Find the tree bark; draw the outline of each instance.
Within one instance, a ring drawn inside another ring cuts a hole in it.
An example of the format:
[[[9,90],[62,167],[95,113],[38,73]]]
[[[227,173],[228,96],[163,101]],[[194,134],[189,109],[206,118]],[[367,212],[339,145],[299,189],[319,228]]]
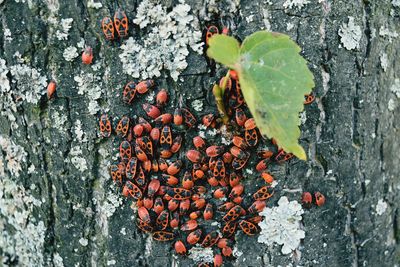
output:
[[[325,0],[305,2],[303,7],[288,7],[283,0],[263,1],[241,0],[232,16],[234,23],[233,34],[241,39],[258,30],[267,28],[290,35],[302,48],[302,54],[308,61],[315,78],[315,102],[305,108],[306,121],[301,126],[301,143],[307,152],[309,159],[305,162],[295,159],[273,171],[281,189],[280,196],[286,195],[291,200],[299,200],[303,191],[320,191],[328,198],[324,207],[307,209],[302,219],[306,235],[299,250],[293,255],[281,255],[280,246],[268,246],[257,243],[257,238],[238,235],[236,248],[243,254],[226,266],[393,266],[400,263],[398,219],[400,158],[399,117],[394,114],[399,111],[399,100],[394,91],[400,89],[400,74],[399,56],[400,8],[397,1],[335,1]],[[66,62],[62,52],[68,45],[75,44],[82,38],[94,48],[95,60],[101,61],[101,67],[111,66],[110,74],[102,72],[102,97],[98,102],[115,118],[142,111],[122,104],[120,91],[129,77],[123,74],[119,57],[119,43],[109,44],[103,39],[99,20],[115,11],[114,1],[103,0],[101,9],[88,8],[86,1],[35,1],[24,3],[7,0],[0,4],[0,58],[6,61],[8,67],[18,64],[17,51],[28,65],[36,69],[49,80],[57,77],[57,96],[49,102],[43,96],[37,105],[22,101],[16,110],[11,111],[16,120],[15,125],[4,113],[0,118],[0,135],[3,139],[1,173],[3,183],[0,192],[0,225],[3,230],[0,250],[4,263],[13,266],[60,266],[62,261],[64,266],[186,266],[194,264],[190,259],[175,256],[171,244],[152,242],[151,237],[140,232],[134,224],[130,202],[120,197],[107,172],[107,166],[115,156],[118,143],[116,139],[101,139],[98,135],[98,115],[88,114],[89,95],[79,93],[74,77],[87,67],[81,64],[79,56],[74,62]],[[188,66],[182,76],[184,81],[174,82],[169,78],[158,79],[157,83],[167,87],[172,96],[168,103],[176,103],[180,94],[184,95],[188,104],[196,98],[205,103],[204,108],[197,116],[216,111],[210,90],[218,76],[209,72],[205,57],[191,53],[188,58]],[[55,31],[48,19],[53,12],[56,18],[74,18],[67,42],[54,39]],[[187,1],[204,26],[211,24],[203,18],[204,7],[211,1]],[[134,17],[138,3],[124,0],[117,3],[124,8],[130,20]],[[2,210],[17,204],[15,210],[29,212],[20,228],[13,225],[20,218],[14,213]],[[21,187],[14,194],[6,193],[7,182]],[[226,2],[218,2],[219,13],[226,15],[229,11]],[[22,83],[12,83],[13,75],[9,72],[6,76],[12,91]],[[15,160],[21,164],[21,170],[16,174],[9,163]],[[359,40],[351,25],[352,18],[361,31]],[[21,195],[29,196],[42,202],[34,205]],[[10,147],[20,147],[27,153],[14,153]],[[174,6],[175,1],[163,1],[163,5]],[[10,29],[12,41],[6,38],[6,29]],[[51,6],[59,4],[58,11],[52,11]],[[273,206],[279,198],[274,198],[268,206]],[[14,255],[11,251],[10,243],[15,245]],[[219,23],[219,17],[215,15],[213,22]],[[1,102],[11,101],[2,96]],[[14,95],[14,101],[18,103],[18,96]],[[43,221],[43,229],[37,225]],[[25,240],[24,236],[35,242]]]

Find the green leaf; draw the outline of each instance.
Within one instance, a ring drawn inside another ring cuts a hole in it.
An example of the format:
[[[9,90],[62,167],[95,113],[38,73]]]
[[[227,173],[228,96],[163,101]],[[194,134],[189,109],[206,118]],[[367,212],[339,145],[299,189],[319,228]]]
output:
[[[304,149],[297,143],[300,136],[299,126],[300,124],[299,113],[304,109],[304,95],[310,93],[312,88],[314,87],[313,76],[307,66],[306,60],[299,55],[301,48],[286,35],[272,32],[261,31],[248,36],[244,41],[239,50],[239,57],[234,56],[238,61],[227,64],[221,60],[221,57],[215,55],[219,50],[208,54],[217,61],[235,69],[238,73],[242,91],[247,104],[262,134],[275,139],[280,147],[287,152],[291,152],[299,158],[305,160],[306,156]],[[217,47],[222,46],[216,42],[224,40],[216,37],[213,43],[210,43],[210,49],[214,49],[213,44]]]
[[[239,62],[239,42],[235,38],[225,35],[216,34],[212,36],[209,40],[209,49],[207,50],[207,54],[210,58],[214,58],[217,61],[233,69],[235,63]]]

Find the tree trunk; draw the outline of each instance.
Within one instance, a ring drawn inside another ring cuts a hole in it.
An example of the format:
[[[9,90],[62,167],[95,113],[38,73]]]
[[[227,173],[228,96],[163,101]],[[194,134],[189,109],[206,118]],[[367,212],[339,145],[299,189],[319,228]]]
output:
[[[37,1],[0,0],[0,86],[2,111],[0,119],[0,229],[0,252],[4,265],[25,266],[192,266],[193,260],[175,255],[170,243],[153,242],[150,236],[139,231],[134,223],[130,202],[121,196],[108,174],[107,167],[116,157],[118,142],[115,138],[101,139],[97,130],[101,111],[107,111],[114,119],[126,114],[143,114],[142,110],[122,104],[121,89],[130,78],[122,72],[122,65],[119,58],[121,42],[108,42],[104,39],[100,24],[101,19],[115,12],[117,2],[126,12],[131,22],[130,37],[139,38],[139,28],[133,28],[132,22],[139,2],[103,0],[100,10],[89,6],[90,2],[57,0]],[[299,201],[302,191],[321,191],[326,197],[326,205],[306,210],[303,219],[305,237],[300,248],[292,255],[282,255],[280,246],[268,246],[258,243],[257,238],[238,235],[236,245],[239,256],[226,266],[393,266],[400,263],[398,219],[400,157],[399,118],[394,112],[399,111],[400,83],[399,46],[400,5],[398,0],[344,1],[338,0],[302,1],[284,0],[261,1],[242,0],[237,6],[222,2],[186,0],[203,27],[220,21],[220,17],[233,17],[232,33],[241,39],[261,28],[288,34],[302,47],[302,54],[308,61],[315,78],[315,102],[307,106],[300,140],[308,155],[308,161],[293,160],[273,171],[281,190],[275,194]],[[177,83],[170,78],[160,78],[155,81],[169,89],[171,106],[183,95],[188,105],[195,99],[204,102],[204,108],[196,116],[216,111],[210,89],[219,76],[209,72],[206,57],[192,53],[188,57],[188,66]],[[69,63],[63,54],[68,46],[77,44],[82,38],[93,47],[98,73],[81,63],[79,57]],[[43,94],[45,87],[39,77],[57,81],[57,96],[49,102]],[[74,18],[66,40],[56,39],[62,18]],[[101,97],[95,97],[85,86],[86,82],[100,86]],[[176,1],[163,1],[163,6],[174,7]],[[215,5],[217,14],[207,11],[207,6]],[[90,105],[99,105],[99,112],[93,113]],[[278,196],[267,205],[275,207]],[[33,68],[23,75],[24,66]],[[205,19],[205,14],[211,15],[212,21]],[[78,75],[84,81],[74,80]]]

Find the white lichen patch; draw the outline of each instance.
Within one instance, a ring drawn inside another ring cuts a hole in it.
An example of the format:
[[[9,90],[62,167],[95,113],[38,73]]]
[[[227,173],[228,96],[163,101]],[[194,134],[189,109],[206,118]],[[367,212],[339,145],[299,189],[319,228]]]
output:
[[[5,27],[4,30],[4,40],[8,42],[10,42],[14,39],[11,37],[11,30],[9,28]]]
[[[88,244],[88,239],[82,237],[82,239],[81,237],[78,241],[82,246],[86,247]]]
[[[349,16],[348,19],[348,23],[343,23],[340,27],[338,33],[341,38],[341,41],[343,45],[347,50],[351,50],[359,48],[359,43],[361,39],[362,35],[361,27],[355,24],[354,19],[354,17]]]
[[[19,185],[8,177],[3,176],[0,180],[0,244],[1,250],[0,255],[3,265],[7,262],[18,262],[18,266],[44,266],[43,253],[45,233],[46,229],[43,222],[36,219],[31,215],[35,206],[39,207],[42,203],[33,197],[26,191],[24,187]]]
[[[394,111],[396,107],[396,104],[394,100],[393,99],[389,99],[387,106],[389,111]]]
[[[394,93],[398,99],[399,97],[400,99],[400,79],[398,78],[397,77],[394,81],[394,82],[390,89],[392,93]]]
[[[386,53],[381,53],[380,56],[380,64],[383,70],[386,72],[389,65],[388,57]]]
[[[201,31],[199,31],[199,23],[196,17],[190,14],[190,6],[183,3],[176,5],[169,13],[164,6],[145,0],[138,5],[137,14],[133,21],[144,32],[140,40],[131,37],[121,46],[122,52],[119,56],[123,65],[123,71],[131,77],[144,79],[161,76],[161,69],[169,70],[172,78],[177,82],[179,74],[187,67],[186,57],[189,55],[189,47],[201,55],[202,51]]]
[[[300,229],[300,222],[302,219],[302,215],[304,212],[300,204],[296,201],[289,201],[287,197],[283,196],[278,202],[278,206],[271,208],[267,207],[259,214],[267,218],[259,224],[261,231],[257,241],[271,246],[274,242],[280,245],[283,245],[281,251],[284,254],[288,254],[297,248],[300,244],[300,240],[305,237],[305,232]]]
[[[61,132],[65,132],[66,130],[65,126],[68,119],[67,115],[61,110],[61,112],[57,111],[59,110],[55,110],[50,113],[51,118],[51,122],[48,122],[50,126],[56,129]]]
[[[71,18],[67,18],[65,19],[61,19],[61,24],[60,22],[61,28],[61,29],[56,31],[56,36],[58,40],[67,40],[68,38],[69,31],[72,26],[73,19]]]
[[[23,147],[16,144],[10,139],[6,136],[0,135],[0,147],[2,152],[0,156],[3,155],[4,157],[5,166],[4,166],[2,157],[0,157],[1,162],[0,167],[0,173],[3,178],[5,173],[5,167],[10,172],[12,176],[19,177],[20,173],[22,170],[22,163],[26,161],[27,154]]]
[[[94,0],[88,0],[87,5],[88,8],[90,8],[98,9],[102,8],[102,3],[98,2],[94,2]]]
[[[392,0],[392,5],[395,7],[400,7],[400,0]]]
[[[74,79],[78,86],[78,95],[86,95],[89,100],[88,109],[89,113],[93,115],[97,113],[100,109],[98,101],[101,97],[102,93],[102,77],[98,75],[91,73],[81,71],[80,75],[75,76]],[[92,68],[96,66],[95,64]]]
[[[70,157],[69,160],[74,167],[81,172],[83,172],[87,170],[88,168],[86,160],[83,156],[82,150],[80,146],[73,146],[69,154]],[[68,161],[68,159],[65,160]]]
[[[46,77],[40,75],[39,71],[27,65],[23,64],[18,64],[10,67],[10,71],[12,76],[12,83],[16,85],[18,91],[13,93],[18,94],[22,101],[25,101],[29,103],[37,104],[41,96],[46,93],[45,89],[47,85]]]
[[[87,139],[83,130],[82,129],[82,124],[80,120],[78,120],[80,119],[76,120],[74,128],[75,139],[79,142],[87,142]]]
[[[74,60],[74,59],[79,56],[78,55],[77,48],[73,46],[70,46],[66,48],[65,49],[63,53],[63,56],[65,60],[70,62]]]
[[[63,260],[63,258],[59,255],[60,254],[56,252],[53,256],[53,263],[54,267],[64,267]]]
[[[399,35],[395,30],[391,30],[387,27],[383,26],[381,26],[379,30],[379,35],[384,38],[388,39],[390,43],[394,40],[393,39],[397,38]]]
[[[203,110],[203,101],[201,100],[196,100],[192,101],[191,105],[195,111],[199,112]]]
[[[212,248],[208,247],[209,248],[204,248],[197,244],[196,246],[192,247],[189,251],[189,255],[188,257],[197,263],[198,262],[213,262],[214,254]]]
[[[287,0],[283,3],[283,7],[286,9],[291,9],[296,8],[300,9],[304,6],[309,3],[309,0]]]
[[[377,214],[380,215],[384,214],[388,206],[386,202],[382,199],[380,199],[376,205],[376,209],[375,209]]]
[[[300,113],[300,121],[303,126],[305,124],[307,120],[306,111],[304,111]]]

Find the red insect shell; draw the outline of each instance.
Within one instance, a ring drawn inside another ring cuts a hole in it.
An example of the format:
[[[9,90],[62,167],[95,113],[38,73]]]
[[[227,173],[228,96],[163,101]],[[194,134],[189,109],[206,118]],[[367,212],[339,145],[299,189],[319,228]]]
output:
[[[242,194],[244,190],[244,186],[241,184],[237,184],[239,185],[234,186],[231,191],[229,195],[229,198],[234,198],[241,195]]]
[[[243,208],[238,205],[235,206],[229,210],[227,214],[223,217],[223,220],[226,222],[234,221],[235,220],[241,215]]]
[[[195,220],[199,218],[201,216],[202,212],[198,210],[199,211],[194,211],[189,214],[189,218],[193,220]]]
[[[229,210],[235,206],[236,205],[232,202],[225,202],[225,203],[221,205],[218,207],[218,211],[225,212],[229,211]]]
[[[153,159],[152,161],[151,168],[153,172],[158,172],[159,170],[159,168],[158,163],[156,159]]]
[[[209,40],[214,34],[218,34],[219,32],[218,28],[216,26],[212,25],[207,28],[206,37],[206,43],[207,47],[209,44]]]
[[[315,198],[315,202],[317,205],[318,206],[323,206],[325,203],[325,197],[322,193],[318,192],[315,192],[314,194]]]
[[[229,73],[230,73],[230,77],[235,80],[238,80],[238,75],[236,71],[234,70],[230,70]]]
[[[228,191],[228,188],[226,187],[220,187],[222,188],[217,188],[219,189],[215,190],[213,195],[215,199],[219,199],[225,197]]]
[[[231,154],[235,157],[239,159],[242,159],[243,160],[248,158],[249,156],[250,155],[246,152],[242,150],[238,147],[236,146],[232,146],[230,150]]]
[[[257,152],[258,157],[265,159],[268,159],[272,157],[273,153],[272,151],[268,150],[261,150]]]
[[[268,159],[264,159],[260,161],[256,166],[256,170],[261,172],[262,171],[266,169],[267,169],[267,164],[269,160]]]
[[[274,180],[274,178],[266,171],[262,171],[261,176],[264,180],[266,183],[271,184]]]
[[[233,253],[233,251],[231,247],[226,247],[222,249],[222,254],[226,257],[231,257]]]
[[[190,128],[194,126],[196,123],[196,119],[192,113],[187,109],[185,108],[180,109],[182,110],[182,114],[184,119],[185,124]]]
[[[225,85],[225,89],[230,90],[231,90],[232,86],[232,82],[231,78],[229,78],[226,83]],[[222,88],[223,88],[223,87],[226,77],[222,77],[219,82],[219,87]]]
[[[159,109],[155,106],[151,105],[147,103],[144,103],[142,106],[144,111],[145,111],[147,115],[153,119],[156,119],[161,113]]]
[[[258,200],[254,202],[248,209],[249,213],[258,213],[262,211],[266,206],[266,202],[261,200]]]
[[[201,179],[204,177],[204,172],[200,169],[197,170],[193,169],[192,172],[192,174],[194,181]]]
[[[312,203],[312,196],[310,192],[303,192],[302,194],[302,198],[301,198],[303,206],[307,207],[305,208],[310,208]]]
[[[256,129],[255,128],[250,130],[245,130],[245,139],[246,143],[250,146],[256,146],[258,142],[258,134]]]
[[[184,231],[191,231],[197,228],[198,225],[196,220],[190,220],[188,221],[183,224],[182,223],[181,230]]]
[[[136,223],[137,227],[144,232],[150,232],[150,234],[153,230],[153,227],[147,223],[143,222],[142,220],[138,219]]]
[[[167,91],[165,89],[161,89],[157,94],[156,99],[156,103],[158,107],[161,107],[165,105],[167,101],[168,97]]]
[[[121,137],[125,137],[127,135],[130,123],[130,121],[129,117],[125,116],[123,116],[120,121],[119,121],[117,125],[116,130],[117,135]]]
[[[202,121],[203,125],[207,127],[210,126],[214,127],[215,125],[215,115],[213,114],[208,114],[204,116],[203,115]]]
[[[201,229],[196,229],[196,230],[192,232],[188,235],[186,241],[187,239],[187,241],[190,245],[194,245],[199,242],[199,241],[201,237],[202,232]]]
[[[177,136],[173,139],[173,142],[171,147],[171,151],[172,153],[176,153],[180,150],[182,141],[182,136],[179,135]]]
[[[144,151],[142,149],[139,144],[135,143],[134,148],[135,146],[135,153],[138,159],[143,162],[148,160],[148,158]]]
[[[207,203],[207,204],[204,211],[203,216],[204,220],[211,220],[213,217],[213,207],[211,203]]]
[[[151,220],[150,217],[148,210],[144,207],[140,207],[138,210],[138,214],[140,219],[146,223],[150,223]]]
[[[203,208],[206,204],[206,200],[204,198],[200,198],[196,200],[191,203],[191,209],[194,210],[198,210]]]
[[[140,125],[142,125],[144,129],[147,133],[150,133],[152,129],[152,127],[149,122],[142,117],[139,117],[138,121]]]
[[[236,204],[240,205],[243,200],[244,199],[240,196],[237,196],[233,198],[232,201]]]
[[[131,81],[125,85],[123,92],[123,101],[126,103],[130,104],[133,100],[136,94],[136,86],[135,82]]]
[[[179,214],[182,215],[186,214],[190,207],[190,201],[189,199],[185,199],[180,202],[179,209]]]
[[[204,149],[206,145],[204,139],[202,137],[198,136],[197,136],[193,138],[193,143],[196,148],[196,149],[201,150],[203,150]]]
[[[168,165],[165,159],[161,158],[158,161],[158,163],[160,171],[165,172],[167,171],[168,167]]]
[[[182,187],[188,190],[192,189],[194,185],[193,179],[190,173],[190,172],[186,171],[182,179]]]
[[[151,160],[146,160],[148,161],[143,161],[142,164],[143,171],[146,171],[144,172],[149,173],[151,170]]]
[[[102,21],[102,27],[103,33],[105,36],[107,40],[113,40],[114,38],[114,26],[113,22],[110,17],[104,17]]]
[[[235,146],[241,148],[239,149],[244,149],[244,150],[248,148],[247,143],[246,145],[245,139],[241,138],[243,137],[238,136],[234,136],[232,140],[232,141]]]
[[[114,182],[117,182],[122,183],[122,173],[118,165],[114,164],[112,165],[110,165],[109,168],[110,174]]]
[[[216,179],[220,181],[225,178],[226,171],[225,170],[225,165],[222,159],[218,159],[215,166],[213,171],[213,175]]]
[[[119,148],[121,160],[127,162],[132,156],[132,149],[130,143],[128,141],[124,140],[125,141],[122,141]]]
[[[169,241],[173,239],[174,239],[175,236],[174,233],[165,231],[157,231],[153,233],[153,239],[157,240],[158,241]]]
[[[219,182],[218,181],[215,177],[211,176],[207,179],[207,180],[210,185],[214,187],[217,186],[218,186]]]
[[[142,136],[143,131],[144,129],[142,125],[138,124],[134,126],[133,130],[135,137],[139,137]]]
[[[239,170],[243,168],[246,165],[248,158],[243,159],[235,158],[234,158],[232,162],[232,168],[236,169],[234,170]]]
[[[126,166],[126,170],[125,171],[127,178],[132,180],[135,177],[137,169],[137,159],[136,157],[132,157],[129,161]]]
[[[167,190],[167,194],[173,198],[177,200],[184,200],[188,199],[192,196],[192,192],[189,190],[182,188],[171,188]]]
[[[227,223],[226,223],[222,230],[222,233],[224,237],[228,237],[232,236],[235,232],[236,231],[237,223],[236,221],[231,221]]]
[[[136,89],[139,94],[143,94],[145,93],[155,85],[154,80],[145,80],[140,82],[136,85]]]
[[[160,214],[164,209],[164,205],[162,200],[161,197],[157,197],[154,202],[154,206],[153,208],[154,212],[157,212],[155,213]]]
[[[57,88],[55,81],[52,80],[52,82],[51,80],[47,87],[47,98],[50,99],[53,97],[56,91],[56,86]]]
[[[179,225],[179,213],[177,212],[173,212],[171,218],[170,223],[170,227],[173,228],[177,228]]]
[[[173,175],[177,174],[180,170],[183,164],[181,160],[178,160],[174,162],[168,167],[167,172],[168,174]]]
[[[242,229],[244,233],[250,236],[252,236],[256,234],[258,230],[256,226],[252,223],[245,220],[241,220],[239,224],[240,228]]]
[[[178,200],[172,199],[170,201],[169,199],[168,206],[168,210],[173,211],[175,211],[179,206],[180,202]]]
[[[280,163],[287,161],[293,157],[294,155],[291,153],[287,153],[282,149],[281,149],[277,152],[279,153],[275,156],[275,160]]]
[[[221,254],[216,254],[214,257],[214,267],[221,267],[223,263],[223,259]]]
[[[83,64],[87,64],[87,65],[91,64],[93,59],[93,55],[92,48],[90,47],[86,47],[82,54],[82,62]]]
[[[178,126],[182,124],[183,123],[183,119],[182,112],[181,108],[176,108],[174,112],[174,124]]]
[[[175,250],[178,254],[183,255],[187,253],[187,250],[184,244],[181,240],[179,240],[175,242],[174,246]]]
[[[156,223],[159,229],[164,230],[165,230],[168,225],[169,217],[169,212],[165,210],[163,210],[159,215],[156,220]]]
[[[252,129],[256,128],[256,124],[254,119],[252,118],[251,118],[247,120],[246,121],[244,125],[246,130],[252,130]]]
[[[253,194],[253,198],[256,200],[265,200],[273,196],[274,192],[272,187],[270,186],[265,186],[261,188],[257,191],[257,192]]]
[[[147,209],[149,210],[150,209],[153,207],[154,201],[152,198],[146,197],[143,200],[143,206]]]
[[[206,149],[206,152],[207,156],[212,157],[216,157],[223,153],[224,151],[224,147],[222,146],[218,146],[214,145],[209,147]]]
[[[176,185],[179,183],[179,179],[176,177],[172,175],[164,174],[162,174],[162,178],[163,182],[164,182],[171,186]]]
[[[310,104],[315,100],[315,96],[311,93],[310,94],[306,94],[305,97],[304,105],[305,103],[305,105]]]
[[[200,152],[196,150],[191,150],[187,151],[186,155],[189,160],[194,163],[196,163],[201,162],[203,158]]]
[[[146,178],[142,167],[140,166],[139,165],[139,170],[136,175],[135,180],[139,187],[143,188],[141,189],[145,188],[146,182]]]
[[[160,137],[160,129],[156,127],[154,128],[150,131],[150,137],[154,143],[154,144],[158,144]]]
[[[238,176],[235,172],[231,172],[233,173],[230,173],[229,179],[229,183],[231,187],[233,187],[239,184],[240,180],[240,176]]]
[[[167,126],[164,126],[161,132],[160,141],[161,146],[164,148],[170,148],[172,144],[172,135],[170,127],[166,125]]]
[[[225,152],[222,157],[223,157],[223,159],[224,163],[229,164],[231,163],[233,159],[233,155],[229,152]]]
[[[247,118],[243,110],[239,108],[237,108],[235,112],[235,117],[236,123],[240,126],[244,126],[246,121],[247,121]]]
[[[210,247],[217,243],[219,236],[218,232],[214,231],[205,236],[204,240],[203,240],[201,245],[204,247]]]
[[[154,122],[160,124],[164,125],[167,124],[171,123],[173,117],[172,116],[170,113],[164,113],[166,114],[162,114],[156,118],[155,118]]]
[[[151,199],[154,196],[159,189],[160,187],[160,181],[157,179],[152,179],[148,185],[148,190],[147,194]]]
[[[99,121],[100,127],[100,131],[102,136],[105,137],[109,137],[111,134],[111,122],[107,115],[108,114],[103,114],[100,119],[100,123]]]
[[[115,12],[114,17],[114,23],[115,29],[120,37],[126,37],[128,34],[128,19],[124,11],[123,11],[119,9]]]
[[[131,196],[132,197],[135,199],[139,199],[142,198],[143,195],[139,187],[134,184],[130,181],[126,181],[126,182],[123,188],[122,193],[125,197]]]

